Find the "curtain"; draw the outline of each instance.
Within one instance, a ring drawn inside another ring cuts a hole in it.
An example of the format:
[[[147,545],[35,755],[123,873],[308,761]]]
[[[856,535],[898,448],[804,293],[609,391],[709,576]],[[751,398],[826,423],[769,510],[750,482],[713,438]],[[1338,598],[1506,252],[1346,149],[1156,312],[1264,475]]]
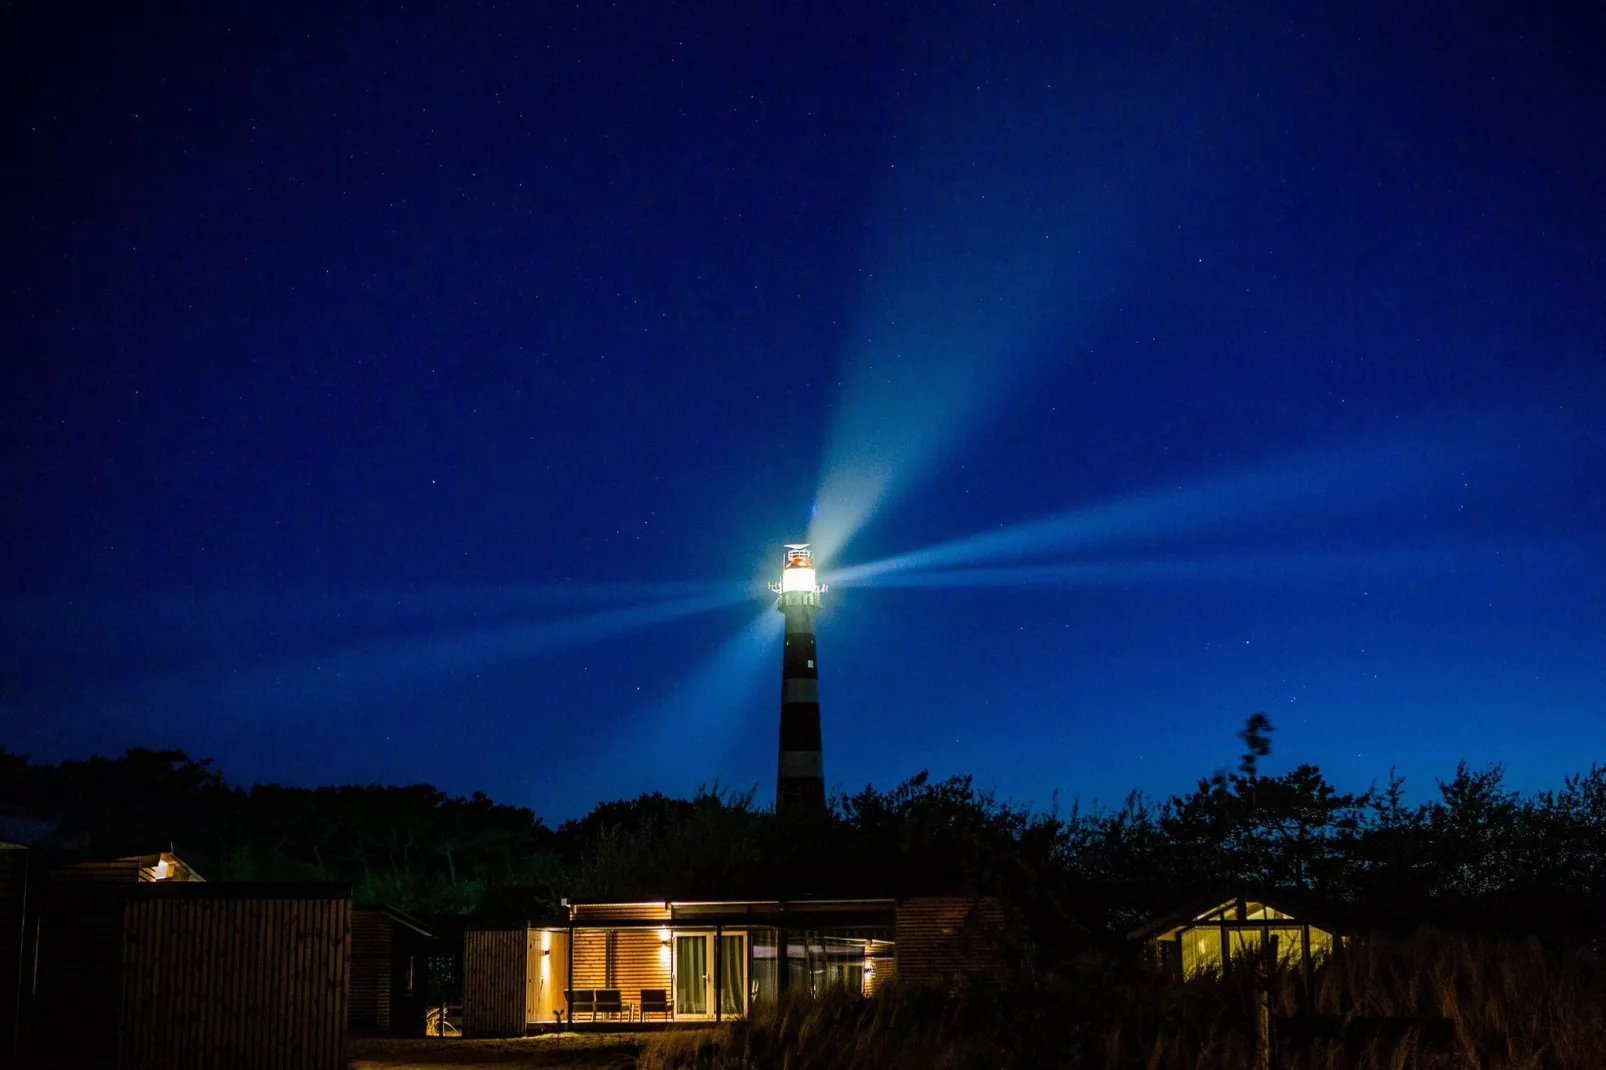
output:
[[[707,996],[708,984],[707,937],[702,935],[676,937],[675,988],[675,1014],[705,1014],[709,1010]]]
[[[720,1009],[722,1015],[741,1015],[745,1010],[743,997],[745,985],[745,941],[741,936],[723,935],[720,939]]]

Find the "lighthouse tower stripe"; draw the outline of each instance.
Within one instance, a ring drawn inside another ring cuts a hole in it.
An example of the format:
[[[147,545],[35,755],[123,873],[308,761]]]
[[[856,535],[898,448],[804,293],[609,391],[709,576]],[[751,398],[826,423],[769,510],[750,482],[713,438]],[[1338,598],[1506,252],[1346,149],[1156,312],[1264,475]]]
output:
[[[812,606],[804,605],[782,605],[785,621],[785,642],[782,673],[781,716],[778,762],[777,805],[824,808],[823,766],[818,693],[818,675]]]

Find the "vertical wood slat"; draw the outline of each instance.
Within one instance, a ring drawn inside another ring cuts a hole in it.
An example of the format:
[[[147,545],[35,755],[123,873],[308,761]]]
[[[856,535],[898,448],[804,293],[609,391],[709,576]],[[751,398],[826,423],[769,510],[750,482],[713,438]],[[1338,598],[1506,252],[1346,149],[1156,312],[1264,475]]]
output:
[[[396,967],[394,922],[380,909],[358,909],[353,911],[352,922],[350,1024],[354,1031],[384,1034],[392,1030],[391,997],[392,978]]]
[[[527,978],[528,962],[528,929],[520,928],[512,930],[468,930],[464,935],[463,976],[463,1032],[465,1036],[488,1037],[522,1036],[526,1032],[528,1004]]]
[[[179,1066],[221,1070],[343,1070],[350,931],[350,901],[332,896],[233,898],[217,894],[213,885],[206,896],[133,896],[126,907],[118,1065],[125,1070]]]

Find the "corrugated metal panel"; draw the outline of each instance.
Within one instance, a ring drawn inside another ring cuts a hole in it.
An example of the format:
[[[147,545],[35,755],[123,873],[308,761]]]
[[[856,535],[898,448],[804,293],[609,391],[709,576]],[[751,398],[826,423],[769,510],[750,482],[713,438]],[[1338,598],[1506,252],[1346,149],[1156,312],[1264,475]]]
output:
[[[510,930],[470,930],[465,933],[463,975],[463,1031],[466,1036],[483,1037],[521,1036],[525,1033],[528,1010],[526,979],[529,951],[529,931],[525,928]]]
[[[23,1013],[24,974],[23,967],[27,925],[29,858],[28,850],[20,845],[0,843],[0,1070],[9,1070],[18,1065],[21,1020]]]
[[[352,914],[350,1025],[354,1031],[385,1034],[391,1029],[390,1011],[393,963],[394,922],[383,910],[371,909],[355,909]]]
[[[143,886],[151,892],[127,897],[123,928],[117,1066],[123,1070],[155,1070],[181,1066],[198,1070],[344,1070],[351,924],[349,898],[243,898],[223,894],[179,896],[158,893],[181,890],[159,884]]]
[[[895,928],[897,976],[905,980],[917,982],[939,982],[963,975],[996,974],[1002,969],[1002,957],[999,950],[1004,921],[1003,913],[996,900],[963,898],[926,898],[901,901],[897,906]]]

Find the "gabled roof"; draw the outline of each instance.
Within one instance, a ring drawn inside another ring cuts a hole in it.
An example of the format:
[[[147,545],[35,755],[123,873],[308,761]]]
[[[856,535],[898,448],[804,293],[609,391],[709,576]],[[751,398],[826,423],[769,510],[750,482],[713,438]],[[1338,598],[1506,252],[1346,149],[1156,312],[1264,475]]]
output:
[[[1129,933],[1128,940],[1155,939],[1174,929],[1185,927],[1219,910],[1231,907],[1241,902],[1261,904],[1288,916],[1288,922],[1296,924],[1311,924],[1330,931],[1340,931],[1345,928],[1340,919],[1343,912],[1333,904],[1309,893],[1297,890],[1242,888],[1229,887],[1198,894]],[[1227,924],[1243,924],[1230,919]]]

